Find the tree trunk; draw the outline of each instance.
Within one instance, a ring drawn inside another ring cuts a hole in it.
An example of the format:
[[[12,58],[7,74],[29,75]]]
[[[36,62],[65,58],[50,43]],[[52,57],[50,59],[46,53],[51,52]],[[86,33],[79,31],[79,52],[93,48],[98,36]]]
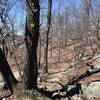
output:
[[[61,6],[60,2],[61,4],[60,0],[59,1],[58,14],[59,20],[59,24],[58,22],[59,26],[59,36],[58,40],[59,38],[58,43],[58,53],[59,57],[58,55],[58,60],[60,63],[61,55],[61,21],[60,12]]]
[[[42,67],[41,66],[41,35],[39,38],[39,56],[38,61],[39,59],[38,64],[38,68]]]
[[[37,48],[38,44],[39,32],[39,15],[40,11],[39,0],[27,0],[27,9],[28,7],[27,11],[26,26],[25,35],[26,51],[26,59],[25,66],[24,70],[23,81],[25,88],[26,89],[31,90],[29,89],[37,88],[37,73],[38,75],[37,68]]]
[[[51,59],[53,56],[53,37],[51,32]]]
[[[67,45],[68,39],[67,35],[68,37],[68,27],[67,29],[68,25],[68,12],[66,7],[66,13],[65,11],[66,15],[65,13],[66,17],[65,15],[66,19],[65,27],[66,25],[65,30],[65,48]]]
[[[44,54],[45,58],[45,62],[44,69],[44,73],[48,73],[48,39],[49,41],[48,37],[49,39],[49,34],[51,22],[51,12],[52,4],[52,0],[48,0],[48,9],[47,22],[47,26],[46,37],[46,41],[45,52],[45,56]]]
[[[0,70],[3,77],[6,83],[8,88],[9,88],[12,93],[13,93],[13,88],[12,84],[14,84],[18,83],[18,82],[14,76],[8,63],[4,55],[4,52],[3,54],[1,47],[0,50]]]

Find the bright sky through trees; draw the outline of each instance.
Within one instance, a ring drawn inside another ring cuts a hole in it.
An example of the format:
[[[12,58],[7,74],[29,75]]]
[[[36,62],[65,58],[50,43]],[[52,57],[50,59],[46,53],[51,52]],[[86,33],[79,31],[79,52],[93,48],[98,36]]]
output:
[[[10,16],[14,16],[16,24],[16,26],[14,27],[16,27],[18,31],[17,34],[19,34],[19,35],[24,33],[24,28],[23,24],[24,26],[26,16],[25,9],[25,5],[21,2],[23,1],[19,2],[21,1],[19,0],[13,7],[10,11],[10,13],[9,11]],[[63,13],[65,7],[69,6],[71,6],[69,5],[74,3],[74,5],[78,5],[77,6],[79,5],[81,0],[60,0],[61,4],[61,12]],[[47,11],[47,0],[41,0],[41,10],[42,8],[41,12],[43,12],[40,14],[44,14],[46,17]],[[53,11],[52,12],[56,14],[59,12],[57,12],[58,8],[58,5],[59,1],[58,3],[59,0],[53,0],[53,6],[52,4],[53,10],[52,8]],[[17,1],[18,0],[10,0],[10,2],[14,2],[13,3]],[[45,19],[42,20],[45,21]],[[23,27],[21,27],[22,25]]]

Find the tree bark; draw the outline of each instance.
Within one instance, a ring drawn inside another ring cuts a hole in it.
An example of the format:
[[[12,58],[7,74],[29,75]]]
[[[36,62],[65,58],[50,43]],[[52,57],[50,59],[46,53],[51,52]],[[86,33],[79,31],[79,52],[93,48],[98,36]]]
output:
[[[68,27],[67,29],[68,25],[68,12],[66,7],[66,13],[65,11],[66,15],[65,13],[66,20],[64,21],[66,21],[65,26],[66,24],[65,31],[65,48],[67,45],[68,39],[67,35],[68,37]]]
[[[35,88],[37,88],[37,73],[38,75],[37,68],[37,48],[38,44],[39,32],[39,17],[40,11],[39,0],[27,0],[27,12],[26,25],[25,36],[26,52],[26,60],[25,65],[23,78],[23,82],[25,87],[24,88],[29,90]]]
[[[44,69],[44,73],[48,73],[48,48],[49,34],[51,22],[51,12],[52,4],[52,0],[48,0],[48,9],[47,22],[47,27],[46,36],[46,40],[45,53],[44,52],[45,56],[44,54],[45,58],[45,62]]]
[[[1,47],[0,50],[0,70],[3,77],[7,85],[7,86],[11,92],[12,94],[13,92],[13,85],[11,84],[15,84],[18,83],[18,82],[14,76],[8,63],[4,55],[4,52],[3,54]]]
[[[38,61],[39,59],[38,64],[38,68],[42,67],[41,66],[41,35],[39,38],[39,56]]]

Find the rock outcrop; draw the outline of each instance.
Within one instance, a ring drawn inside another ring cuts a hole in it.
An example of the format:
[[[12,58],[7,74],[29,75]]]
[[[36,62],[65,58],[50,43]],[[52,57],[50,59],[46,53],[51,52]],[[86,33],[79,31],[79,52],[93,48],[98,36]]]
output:
[[[99,99],[100,99],[100,81],[96,82],[93,82],[89,84],[84,84],[80,85],[82,86],[82,89],[83,95],[86,100]]]

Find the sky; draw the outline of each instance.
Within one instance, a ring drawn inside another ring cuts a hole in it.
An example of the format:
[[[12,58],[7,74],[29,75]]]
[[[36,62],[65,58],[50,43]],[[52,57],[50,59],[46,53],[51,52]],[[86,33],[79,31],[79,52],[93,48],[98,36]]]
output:
[[[24,6],[23,3],[17,2],[12,8],[9,12],[9,14],[10,16],[15,18],[15,28],[18,30],[17,33],[19,35],[23,34],[24,29],[25,28],[20,26],[22,25],[25,23],[26,13],[24,8],[23,10]],[[17,1],[16,0],[10,0],[12,4],[13,3]]]
[[[10,15],[15,17],[16,19],[16,26],[18,29],[19,31],[16,33],[21,34],[22,34],[23,31],[22,30],[20,26],[20,24],[24,24],[25,22],[26,15],[25,8],[23,11],[24,5],[23,7],[23,3],[17,2],[13,7],[9,13]],[[64,8],[69,6],[73,4],[73,5],[78,6],[79,6],[82,0],[60,0],[61,4],[60,2],[61,6],[61,11],[64,11]],[[42,14],[45,14],[46,16],[47,12],[47,0],[40,0],[43,2],[41,5],[42,10],[41,8]],[[52,13],[59,13],[57,12],[59,4],[58,6],[58,4],[59,0],[53,0],[52,7]],[[15,2],[17,0],[10,0],[11,2]],[[17,27],[18,25],[20,27]],[[99,1],[100,1],[100,0],[97,0]]]

